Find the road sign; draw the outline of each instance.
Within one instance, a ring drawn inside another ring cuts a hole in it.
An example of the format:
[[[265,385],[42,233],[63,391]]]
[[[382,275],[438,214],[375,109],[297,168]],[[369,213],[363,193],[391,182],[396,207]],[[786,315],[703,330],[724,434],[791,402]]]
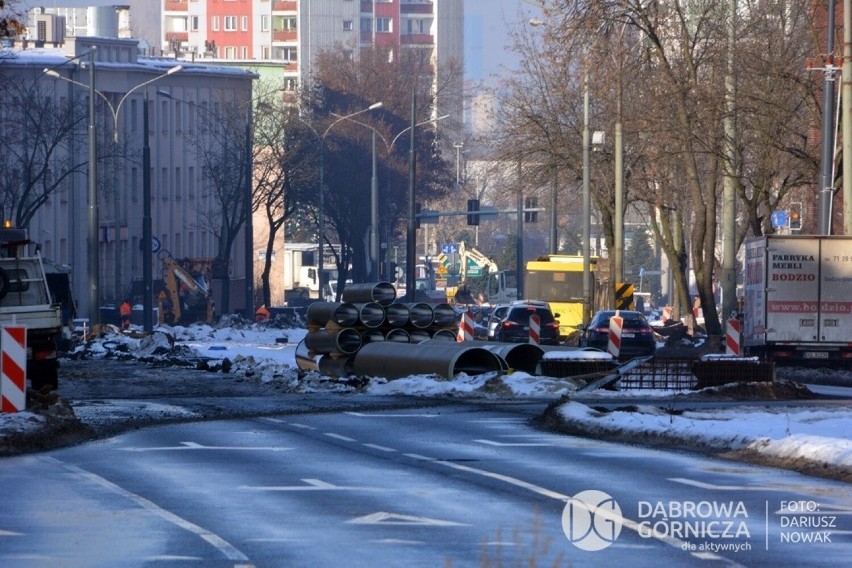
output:
[[[158,253],[161,249],[161,242],[157,237],[153,236],[152,239],[152,252],[154,253]]]
[[[776,228],[786,227],[788,222],[787,212],[784,210],[777,210],[772,213],[770,218],[772,226]]]
[[[442,253],[446,255],[458,253],[458,245],[455,243],[447,243],[449,244],[444,244],[442,247]]]

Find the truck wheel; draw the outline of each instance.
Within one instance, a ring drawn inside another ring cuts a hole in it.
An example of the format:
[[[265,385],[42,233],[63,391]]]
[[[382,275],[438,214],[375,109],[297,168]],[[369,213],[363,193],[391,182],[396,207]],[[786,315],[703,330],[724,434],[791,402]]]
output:
[[[58,390],[58,383],[59,367],[58,362],[54,361],[48,364],[42,364],[28,365],[27,373],[30,377],[30,381],[32,389],[38,391],[45,387],[53,391]]]
[[[2,299],[7,293],[9,285],[9,280],[7,272],[4,269],[0,268],[0,299]]]

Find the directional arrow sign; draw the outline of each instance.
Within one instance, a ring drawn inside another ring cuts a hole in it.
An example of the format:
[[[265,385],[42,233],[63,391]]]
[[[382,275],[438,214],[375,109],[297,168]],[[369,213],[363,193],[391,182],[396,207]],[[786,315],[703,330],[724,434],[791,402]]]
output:
[[[468,526],[464,523],[440,520],[424,517],[390,513],[386,512],[377,512],[372,514],[350,520],[348,523],[359,524],[374,524],[391,525],[420,526]]]

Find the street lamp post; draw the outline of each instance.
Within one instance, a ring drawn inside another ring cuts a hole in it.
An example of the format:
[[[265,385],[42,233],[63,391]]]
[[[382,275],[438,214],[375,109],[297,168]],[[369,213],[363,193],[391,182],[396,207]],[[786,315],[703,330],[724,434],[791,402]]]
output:
[[[54,69],[44,69],[43,73],[51,77],[88,89],[89,93],[89,129],[88,133],[89,147],[88,151],[89,165],[88,196],[88,286],[89,318],[91,327],[100,324],[100,305],[99,282],[100,275],[99,256],[99,219],[97,181],[97,128],[95,120],[95,96],[98,95],[105,102],[113,117],[113,138],[116,143],[119,137],[119,129],[118,116],[123,103],[132,93],[149,84],[181,70],[181,65],[173,66],[160,75],[137,85],[126,92],[114,107],[106,95],[95,88],[95,53],[98,48],[94,47],[90,50],[89,75],[89,85],[63,76]],[[151,306],[151,299],[148,298],[145,323],[150,320]],[[147,143],[147,123],[144,131],[143,159]],[[150,181],[148,182],[146,203],[150,208]],[[150,253],[150,238],[147,247],[143,245],[143,259],[146,249]],[[147,120],[147,92],[146,95],[146,106],[143,120]],[[146,332],[152,330],[150,325],[145,327]],[[143,213],[143,241],[145,219]]]
[[[325,139],[333,127],[342,121],[353,117],[382,107],[383,102],[377,102],[366,108],[347,115],[341,116],[332,114],[338,117],[325,130],[321,136],[311,123],[299,116],[295,117],[306,125],[318,141],[320,151],[318,221],[319,226],[318,247],[318,282],[321,298],[324,293],[324,261],[325,203],[324,167],[325,157]]]

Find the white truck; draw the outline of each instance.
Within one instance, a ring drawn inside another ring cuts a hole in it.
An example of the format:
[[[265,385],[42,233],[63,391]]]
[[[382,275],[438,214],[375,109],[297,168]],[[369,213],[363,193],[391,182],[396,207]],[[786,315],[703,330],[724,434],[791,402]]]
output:
[[[52,299],[42,259],[37,249],[28,238],[25,229],[0,228],[0,325],[18,325],[26,327],[27,357],[26,374],[32,388],[38,390],[45,387],[55,390],[58,386],[58,374],[57,343],[62,329],[61,305]]]
[[[777,360],[819,361],[836,363],[852,361],[852,236],[786,236],[774,235],[748,239],[745,244],[745,270],[742,345],[747,353]]]

